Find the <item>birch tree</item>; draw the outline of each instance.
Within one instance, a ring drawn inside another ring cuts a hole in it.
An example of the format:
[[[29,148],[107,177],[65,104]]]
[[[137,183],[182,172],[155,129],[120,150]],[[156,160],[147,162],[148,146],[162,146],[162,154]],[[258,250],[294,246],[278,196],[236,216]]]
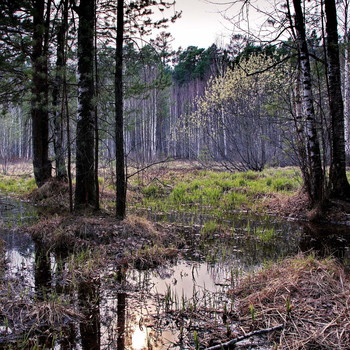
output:
[[[312,88],[312,83],[310,63],[310,58],[307,44],[304,17],[301,4],[301,0],[293,0],[293,2],[295,13],[295,21],[294,25],[296,34],[296,42],[298,51],[301,74],[303,113],[305,118],[306,132],[306,145],[308,160],[308,173],[303,178],[309,180],[305,183],[305,187],[308,194],[313,205],[316,205],[324,200],[324,176],[322,168],[321,156],[318,136],[316,118],[314,106],[314,100]]]

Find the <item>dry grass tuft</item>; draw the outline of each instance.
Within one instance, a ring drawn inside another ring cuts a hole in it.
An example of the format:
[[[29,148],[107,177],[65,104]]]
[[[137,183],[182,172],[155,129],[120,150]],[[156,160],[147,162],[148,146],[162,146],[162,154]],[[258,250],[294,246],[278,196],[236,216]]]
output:
[[[6,284],[1,286],[0,300],[1,310],[0,315],[4,325],[1,333],[0,346],[7,344],[4,348],[18,348],[16,343],[22,339],[28,339],[27,345],[20,348],[35,348],[30,346],[30,340],[41,335],[48,337],[51,332],[58,334],[64,326],[72,322],[82,321],[85,317],[75,310],[76,308],[59,299],[55,300],[45,300],[43,301],[33,300],[30,295],[24,292],[15,280],[8,280]]]
[[[42,186],[34,190],[29,196],[30,200],[31,200],[38,205],[42,207],[49,208],[54,211],[61,211],[63,210],[68,211],[69,207],[69,188],[67,183],[58,180],[53,178]]]
[[[139,236],[146,236],[151,237],[155,239],[159,238],[160,234],[160,233],[157,229],[154,223],[143,217],[141,217],[133,215],[128,215],[124,221],[123,220],[123,225],[124,223],[126,229],[130,231],[135,235]]]
[[[115,263],[119,263],[120,258],[122,255],[122,262],[131,265],[144,267],[147,266],[154,266],[164,262],[165,258],[173,257],[178,252],[173,243],[179,241],[174,232],[158,224],[152,222],[144,218],[131,215],[121,222],[112,217],[104,216],[93,216],[89,217],[76,215],[67,215],[65,216],[56,216],[42,219],[35,224],[26,228],[32,236],[34,240],[44,246],[49,251],[72,253],[81,251],[85,249],[91,251],[106,252],[111,257],[119,257]]]
[[[282,323],[286,326],[281,333],[278,341],[281,349],[349,349],[350,339],[350,283],[345,274],[344,269],[331,259],[318,260],[311,256],[300,255],[276,264],[244,279],[238,288],[231,291],[231,295],[237,298],[237,313],[244,326],[248,328],[267,328]]]
[[[32,236],[35,241],[39,242],[50,250],[70,250],[74,248],[78,242],[73,231],[71,230],[65,230],[64,223],[64,217],[56,217],[58,216],[46,219],[42,219],[33,225],[27,228],[28,231]]]
[[[300,191],[292,196],[281,193],[272,193],[268,196],[262,202],[263,207],[269,212],[275,213],[282,216],[293,217],[304,218],[306,213],[309,211],[310,205],[307,195],[304,192]]]

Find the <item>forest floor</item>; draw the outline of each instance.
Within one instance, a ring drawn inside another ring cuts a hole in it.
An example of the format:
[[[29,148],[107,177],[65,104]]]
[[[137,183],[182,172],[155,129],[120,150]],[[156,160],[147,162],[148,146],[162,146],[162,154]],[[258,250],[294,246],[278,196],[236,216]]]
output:
[[[300,193],[301,181],[299,171],[294,168],[282,169],[269,169],[261,173],[249,172],[232,174],[181,163],[168,166],[160,166],[140,173],[129,181],[128,201],[130,213],[124,221],[118,221],[113,217],[114,197],[112,179],[105,176],[101,179],[101,210],[69,214],[69,190],[66,184],[51,181],[36,190],[32,175],[26,170],[15,169],[8,175],[0,176],[0,188],[2,192],[26,199],[38,208],[40,215],[36,224],[23,228],[48,251],[76,255],[81,251],[80,258],[70,265],[70,273],[82,281],[92,280],[109,264],[126,268],[151,268],[181,254],[183,247],[188,246],[181,226],[164,222],[156,222],[136,214],[142,212],[154,213],[181,212],[186,213],[196,211],[214,218],[225,218],[234,213],[254,213],[260,215],[276,215],[297,219],[315,218],[315,214],[309,212],[304,196]],[[225,323],[234,322],[240,325],[235,334],[221,329],[209,335],[200,333],[201,347],[209,348],[219,342],[226,342],[250,332],[255,336],[255,331],[266,330],[267,336],[264,341],[272,348],[289,349],[315,348],[322,349],[347,349],[350,342],[350,280],[343,267],[332,259],[319,260],[311,255],[301,255],[265,267],[254,274],[245,276],[239,285],[229,291],[236,301],[235,310],[221,310]],[[335,209],[335,205],[330,206],[324,219],[348,224],[349,214],[346,205],[342,204]],[[19,322],[16,312],[20,306],[15,303],[9,304],[8,297],[1,293],[0,303],[7,306],[1,317],[11,323]],[[33,324],[33,313],[28,310],[28,326]],[[50,312],[39,321],[49,322]],[[58,319],[52,326],[57,327],[62,320]],[[207,330],[213,326],[208,319]]]

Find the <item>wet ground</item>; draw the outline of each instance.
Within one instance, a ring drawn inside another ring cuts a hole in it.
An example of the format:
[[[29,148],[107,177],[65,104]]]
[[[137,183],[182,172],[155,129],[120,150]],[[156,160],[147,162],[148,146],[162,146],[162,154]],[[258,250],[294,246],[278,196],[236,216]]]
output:
[[[35,210],[24,203],[2,198],[0,202],[0,214],[3,222],[0,237],[6,243],[6,269],[3,280],[16,280],[28,297],[34,300],[45,301],[53,297],[74,302],[74,312],[79,316],[70,323],[68,315],[64,319],[66,324],[62,329],[59,337],[51,336],[49,327],[40,330],[43,348],[68,349],[184,349],[195,348],[197,334],[207,337],[197,341],[209,343],[217,338],[217,333],[235,333],[235,325],[227,322],[227,316],[233,309],[234,300],[229,299],[226,292],[237,284],[243,273],[253,270],[267,262],[300,252],[314,251],[321,256],[335,255],[346,267],[350,267],[350,228],[281,221],[271,218],[236,216],[229,221],[219,223],[217,227],[230,227],[223,235],[219,228],[203,234],[203,227],[211,218],[188,216],[179,217],[174,214],[156,218],[176,223],[186,238],[179,257],[173,259],[156,268],[145,270],[131,269],[109,266],[92,280],[76,283],[74,288],[67,288],[67,257],[56,256],[43,250],[39,242],[34,243],[29,235],[17,232],[14,227],[36,217]],[[0,329],[0,344],[6,344],[12,327],[3,325]]]

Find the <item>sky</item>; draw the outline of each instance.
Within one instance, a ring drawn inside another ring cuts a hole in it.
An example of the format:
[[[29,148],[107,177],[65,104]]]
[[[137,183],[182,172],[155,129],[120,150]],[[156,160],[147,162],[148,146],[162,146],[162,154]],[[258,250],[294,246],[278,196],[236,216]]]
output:
[[[171,48],[176,49],[179,47],[186,48],[191,45],[200,47],[207,48],[214,43],[222,47],[228,44],[235,28],[234,24],[224,18],[224,13],[228,16],[236,16],[241,12],[243,0],[234,5],[234,0],[176,0],[175,7],[175,11],[182,11],[182,16],[174,23],[170,24],[168,30],[174,38]],[[265,15],[255,11],[250,5],[249,10],[249,28],[259,28],[266,19]],[[258,7],[262,10],[268,12],[271,8],[268,0],[251,0],[251,4]],[[244,26],[244,21],[239,23]],[[244,16],[246,16],[246,12],[243,10]],[[238,17],[235,17],[236,22]]]
[[[223,41],[228,43],[228,37],[230,32],[228,23],[224,20],[223,16],[219,12],[220,6],[209,2],[205,0],[176,0],[175,7],[176,11],[182,11],[182,16],[174,23],[169,26],[168,30],[174,38],[172,45],[173,49],[177,49],[179,47],[186,48],[191,45],[206,48],[210,46],[214,43],[221,44]]]

